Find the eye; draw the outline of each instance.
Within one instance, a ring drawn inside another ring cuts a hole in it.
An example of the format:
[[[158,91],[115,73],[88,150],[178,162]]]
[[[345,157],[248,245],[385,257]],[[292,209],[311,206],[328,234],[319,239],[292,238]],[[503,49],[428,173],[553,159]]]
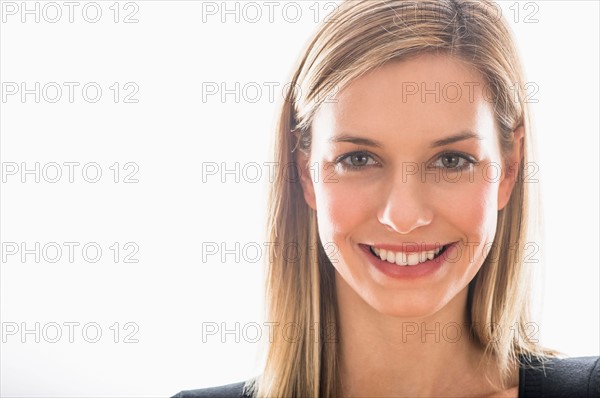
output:
[[[342,155],[335,160],[335,165],[339,165],[345,170],[357,170],[372,166],[378,165],[378,162],[374,160],[373,156],[366,152],[362,151],[358,151]]]
[[[448,152],[442,154],[438,157],[438,161],[433,164],[440,164],[441,162],[441,166],[435,166],[450,170],[462,170],[467,168],[473,165],[478,163],[475,159],[467,155],[455,152]]]

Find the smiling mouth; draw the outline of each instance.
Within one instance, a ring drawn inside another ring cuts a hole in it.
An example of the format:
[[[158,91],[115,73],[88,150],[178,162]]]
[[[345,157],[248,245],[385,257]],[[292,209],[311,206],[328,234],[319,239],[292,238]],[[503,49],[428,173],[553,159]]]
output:
[[[396,252],[388,250],[376,248],[369,245],[369,250],[372,255],[383,261],[400,266],[414,266],[434,259],[442,255],[451,244],[450,243],[434,250],[410,253],[402,252]]]

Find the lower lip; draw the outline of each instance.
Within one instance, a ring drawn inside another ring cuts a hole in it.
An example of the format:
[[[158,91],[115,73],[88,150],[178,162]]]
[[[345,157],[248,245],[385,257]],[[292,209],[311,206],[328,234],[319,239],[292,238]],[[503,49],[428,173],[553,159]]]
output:
[[[359,244],[359,248],[365,253],[369,262],[376,268],[384,274],[390,277],[398,279],[411,279],[425,277],[434,273],[440,269],[445,264],[448,257],[453,258],[457,243],[456,241],[448,246],[444,252],[439,256],[433,259],[411,266],[401,266],[393,264],[387,261],[382,260],[374,255],[371,251],[368,245]]]

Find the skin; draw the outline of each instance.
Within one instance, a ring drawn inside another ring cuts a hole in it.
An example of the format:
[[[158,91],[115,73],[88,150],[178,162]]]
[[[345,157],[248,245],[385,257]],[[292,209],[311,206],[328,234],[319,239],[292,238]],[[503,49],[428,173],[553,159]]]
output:
[[[517,396],[518,372],[513,368],[506,391],[491,384],[500,382],[499,373],[490,362],[480,362],[483,350],[468,338],[465,327],[459,339],[448,339],[442,330],[454,337],[456,333],[443,328],[452,322],[464,326],[467,321],[467,288],[484,261],[496,230],[497,212],[507,204],[515,183],[517,166],[522,160],[523,128],[514,130],[516,143],[506,162],[502,161],[492,104],[484,97],[484,78],[468,64],[446,55],[425,54],[405,60],[391,62],[356,79],[338,93],[336,100],[322,105],[316,113],[312,126],[312,146],[309,155],[299,153],[296,161],[313,171],[304,173],[301,179],[306,203],[316,211],[321,242],[333,242],[337,250],[328,253],[336,272],[337,295],[340,317],[341,371],[344,396]],[[458,241],[462,249],[460,256],[451,263],[447,262],[434,274],[411,280],[393,279],[372,266],[358,244],[448,243]],[[462,89],[462,96],[449,89],[437,103],[434,95],[406,95],[406,87],[413,82],[430,90],[437,84],[458,83]],[[477,134],[479,139],[466,139],[435,148],[430,143],[468,130]],[[378,147],[358,142],[330,142],[343,134],[377,141]],[[478,162],[472,165],[463,158],[439,156],[447,152],[459,152]],[[357,156],[344,158],[336,164],[336,158],[361,150]],[[418,165],[417,174],[407,174],[408,165]],[[471,82],[478,82],[469,96],[468,88]],[[343,164],[356,166],[356,170],[344,168]],[[499,176],[492,175],[494,170],[502,171]],[[464,167],[461,173],[451,169]]]

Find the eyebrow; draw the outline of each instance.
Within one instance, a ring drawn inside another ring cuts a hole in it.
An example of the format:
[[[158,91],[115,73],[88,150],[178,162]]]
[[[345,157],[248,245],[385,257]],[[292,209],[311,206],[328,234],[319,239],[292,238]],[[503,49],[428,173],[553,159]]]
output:
[[[373,147],[382,148],[382,144],[375,140],[347,134],[343,134],[333,137],[328,141],[331,143],[339,143],[344,142]],[[480,136],[474,132],[466,130],[453,135],[435,141],[431,143],[430,147],[434,148],[451,144],[457,142],[469,139],[474,139],[483,140]]]
[[[362,137],[354,136],[346,134],[336,136],[332,137],[329,141],[331,143],[343,143],[345,142],[349,143],[353,143],[357,145],[362,145],[380,148],[383,146],[377,141]]]
[[[454,135],[438,140],[434,141],[430,146],[432,148],[443,146],[457,142],[469,139],[473,139],[482,140],[482,137],[476,133],[468,130],[466,130]]]

